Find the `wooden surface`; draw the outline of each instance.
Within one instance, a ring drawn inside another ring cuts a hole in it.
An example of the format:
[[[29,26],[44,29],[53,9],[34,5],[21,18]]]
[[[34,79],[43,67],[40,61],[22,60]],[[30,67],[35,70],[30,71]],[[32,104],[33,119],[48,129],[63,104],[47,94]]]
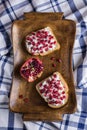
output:
[[[10,97],[10,110],[14,112],[26,113],[23,118],[25,120],[46,120],[50,121],[55,120],[62,120],[62,114],[67,113],[71,113],[75,112],[76,108],[76,98],[74,85],[72,69],[72,52],[75,34],[75,24],[73,21],[67,20],[60,20],[52,21],[48,20],[47,22],[44,20],[36,19],[35,23],[33,20],[25,20],[15,21],[13,25],[12,32],[13,40],[14,60],[14,69],[12,87]],[[26,50],[24,40],[25,36],[33,31],[43,28],[49,26],[50,26],[52,29],[61,47],[59,51],[55,51],[55,52],[43,57],[39,56],[37,56],[39,58],[43,61],[44,67],[44,71],[43,75],[34,82],[32,83],[27,82],[26,80],[21,77],[19,72],[22,65],[27,59],[33,57],[37,57],[35,56],[31,56]],[[51,75],[51,74],[56,71],[59,71],[63,76],[63,77],[66,81],[69,87],[69,98],[67,103],[64,107],[57,109],[53,109],[48,106],[46,102],[44,102],[44,101],[37,92],[35,87],[38,82]],[[53,55],[55,58],[59,58],[63,61],[61,63],[55,62],[56,66],[57,67],[52,67],[52,62],[50,59]],[[24,98],[28,98],[30,102],[26,103],[22,100],[24,99],[19,99],[19,95],[20,95],[22,94]]]
[[[24,18],[25,20],[28,19],[32,20],[30,19],[34,20],[38,19],[45,20],[45,21],[48,20],[52,21],[50,20],[54,21],[57,20],[61,20],[63,17],[63,12],[58,12],[52,13],[54,12],[48,13],[40,13],[39,11],[37,16],[37,12],[32,12],[34,13],[30,12],[32,13],[24,13]]]
[[[43,111],[45,112],[34,113],[30,113],[26,114],[23,115],[23,121],[30,121],[28,120],[33,121],[42,121],[40,120],[45,121],[62,121],[62,114],[57,112],[49,113],[51,112],[47,112]]]

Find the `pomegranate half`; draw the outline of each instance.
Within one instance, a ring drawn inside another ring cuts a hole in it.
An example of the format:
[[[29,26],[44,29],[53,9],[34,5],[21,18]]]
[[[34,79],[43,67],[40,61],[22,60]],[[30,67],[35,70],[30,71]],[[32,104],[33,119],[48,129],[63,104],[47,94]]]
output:
[[[39,76],[40,78],[43,72],[43,65],[42,61],[37,58],[29,58],[22,66],[20,70],[20,72],[21,76],[27,80],[28,82],[32,82],[38,78]]]

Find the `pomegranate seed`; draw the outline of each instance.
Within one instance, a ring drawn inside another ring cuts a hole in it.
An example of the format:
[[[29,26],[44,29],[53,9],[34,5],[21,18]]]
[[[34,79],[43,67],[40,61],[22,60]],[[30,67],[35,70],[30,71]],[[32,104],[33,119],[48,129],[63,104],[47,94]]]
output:
[[[53,95],[53,98],[58,98],[58,95]]]
[[[41,37],[41,35],[38,31],[36,34],[37,37]]]
[[[58,87],[59,90],[62,90],[62,87]]]
[[[44,85],[44,88],[47,88],[47,85]]]
[[[54,94],[59,93],[55,90],[53,90],[53,93],[56,93]]]
[[[53,75],[55,79],[57,76],[56,74]]]
[[[31,42],[28,42],[28,45],[31,45]]]
[[[61,100],[63,100],[63,97],[60,97]]]
[[[42,47],[40,47],[39,50],[40,52],[42,49]]]
[[[41,88],[40,93],[44,93],[44,91],[46,90],[42,89]]]
[[[48,34],[49,39],[53,39],[53,36],[49,35]]]
[[[49,101],[49,104],[53,104],[54,102],[53,101]]]
[[[45,51],[48,51],[48,48],[46,48]]]
[[[40,51],[40,53],[43,53],[43,51]]]
[[[44,45],[44,49],[49,49],[47,45]]]
[[[58,80],[56,81],[60,83],[60,80]]]
[[[35,36],[32,36],[32,39],[35,39]]]
[[[57,88],[59,88],[60,82],[57,83]]]
[[[63,61],[60,59],[56,59],[57,62],[61,63]]]
[[[32,38],[28,37],[29,38],[25,38],[31,42],[33,41]]]
[[[66,86],[62,86],[65,88],[66,88]]]
[[[59,96],[60,96],[59,92],[58,95]]]
[[[56,101],[56,104],[61,104],[61,101]]]
[[[35,52],[31,52],[33,56],[35,53]]]
[[[35,51],[38,49],[34,48],[32,49]]]
[[[35,47],[39,48],[38,47],[38,43],[34,45],[36,46]]]
[[[46,92],[46,94],[52,91],[50,90],[46,90],[45,94]]]
[[[24,98],[23,100],[26,104],[27,102],[28,104],[29,100],[28,98]]]
[[[52,77],[52,82],[54,82],[54,77]]]
[[[52,95],[49,95],[49,99],[51,100],[53,98]]]
[[[50,48],[52,48],[51,44],[49,47]]]
[[[52,91],[51,87],[50,89],[47,90],[46,93],[51,93]]]
[[[55,60],[55,57],[51,57],[50,60]]]
[[[47,43],[46,45],[45,43],[45,47],[48,47]]]
[[[64,90],[62,93],[63,94],[65,94]]]
[[[50,42],[50,45],[53,46],[53,42]]]
[[[20,96],[19,94],[19,99],[22,99],[23,97],[22,93]]]
[[[54,41],[53,44],[56,44],[56,41]]]
[[[41,31],[41,33],[45,33],[45,31]]]
[[[55,65],[53,62],[52,67],[56,67],[56,63]]]
[[[63,99],[67,97],[65,96],[64,94]]]
[[[41,43],[38,41],[37,44],[38,45]]]
[[[48,78],[47,83],[50,84],[50,80]]]
[[[45,45],[47,43],[45,42],[49,42],[45,39],[44,38]]]
[[[40,83],[39,85],[41,88],[42,84],[42,83]]]
[[[27,69],[27,66],[25,66],[21,69]]]
[[[50,37],[53,39],[53,36]]]
[[[35,35],[34,31],[33,33],[32,31],[32,35]]]
[[[32,45],[35,46],[35,42],[32,42]]]
[[[37,31],[37,33],[42,33],[39,31]]]
[[[30,40],[30,37],[26,37],[26,40]]]
[[[45,42],[43,41],[42,43],[45,48]]]

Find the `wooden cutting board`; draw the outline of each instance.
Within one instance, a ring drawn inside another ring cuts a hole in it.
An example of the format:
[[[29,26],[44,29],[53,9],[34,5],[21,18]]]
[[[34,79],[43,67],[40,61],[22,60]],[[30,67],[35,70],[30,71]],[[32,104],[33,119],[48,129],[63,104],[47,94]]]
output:
[[[34,22],[31,18],[31,20],[23,20],[15,21],[12,28],[13,45],[14,57],[14,66],[13,79],[11,92],[10,97],[10,110],[14,112],[27,113],[24,117],[24,120],[52,120],[61,120],[62,118],[62,114],[67,113],[71,113],[75,112],[76,108],[76,98],[74,85],[72,69],[72,52],[75,35],[75,33],[76,27],[74,22],[70,20],[60,20],[52,21],[48,20],[48,21],[37,19]],[[25,36],[33,31],[43,28],[48,26],[50,26],[52,29],[61,47],[59,51],[56,51],[52,53],[49,55],[43,57],[39,56],[37,56],[39,58],[43,61],[44,67],[44,72],[42,76],[34,82],[32,83],[27,82],[26,80],[21,77],[19,72],[22,65],[27,59],[33,57],[37,57],[35,56],[31,56],[26,50],[24,40]],[[64,107],[57,109],[53,109],[49,107],[48,106],[46,102],[44,102],[44,101],[37,92],[35,87],[38,82],[51,75],[51,74],[56,71],[59,71],[63,76],[67,83],[69,87],[69,99],[67,103]],[[56,59],[59,58],[63,61],[60,63],[59,63],[55,61],[56,67],[52,67],[52,62],[50,59],[53,55]],[[25,99],[28,98],[30,102],[26,103],[22,100]],[[23,99],[22,99],[19,99],[19,95],[23,95]]]

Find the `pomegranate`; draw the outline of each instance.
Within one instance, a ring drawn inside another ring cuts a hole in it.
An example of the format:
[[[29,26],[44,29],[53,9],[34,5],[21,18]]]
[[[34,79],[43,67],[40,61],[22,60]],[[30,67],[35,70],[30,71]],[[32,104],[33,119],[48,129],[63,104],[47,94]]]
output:
[[[27,80],[28,82],[32,82],[42,75],[43,71],[43,65],[42,61],[41,61],[37,58],[31,58],[27,60],[22,66],[20,70],[20,72],[21,76]]]

